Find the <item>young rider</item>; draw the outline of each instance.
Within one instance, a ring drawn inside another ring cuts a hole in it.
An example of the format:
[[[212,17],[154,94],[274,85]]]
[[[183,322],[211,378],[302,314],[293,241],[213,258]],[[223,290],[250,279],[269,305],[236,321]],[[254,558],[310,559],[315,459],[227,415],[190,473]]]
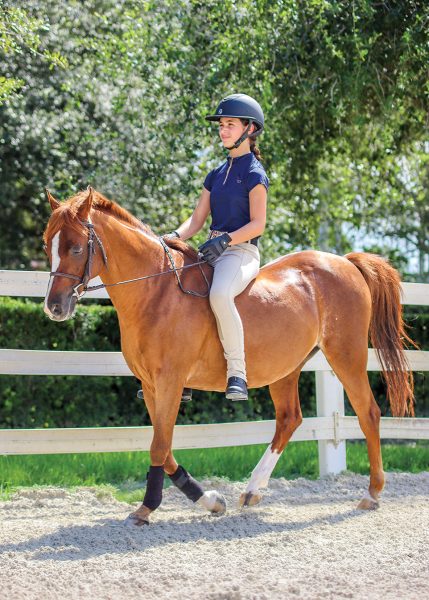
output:
[[[233,301],[258,274],[260,263],[258,240],[265,228],[268,181],[265,171],[259,160],[260,154],[254,139],[262,132],[264,125],[264,116],[260,105],[252,98],[244,94],[234,94],[225,98],[219,103],[215,114],[206,116],[206,120],[219,122],[219,135],[224,146],[229,152],[227,160],[207,175],[201,195],[193,214],[171,234],[186,240],[201,230],[209,214],[212,218],[209,239],[198,248],[204,259],[215,268],[209,297],[211,307],[215,315],[219,334],[227,364],[227,381],[226,398],[233,400],[244,400],[248,398],[242,321]]]

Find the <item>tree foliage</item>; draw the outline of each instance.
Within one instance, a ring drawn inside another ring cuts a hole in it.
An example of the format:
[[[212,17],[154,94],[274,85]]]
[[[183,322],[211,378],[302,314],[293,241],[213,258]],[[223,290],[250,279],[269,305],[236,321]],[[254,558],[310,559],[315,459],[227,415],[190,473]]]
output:
[[[0,255],[3,266],[26,267],[41,257],[38,240],[48,214],[42,190],[47,184],[62,198],[91,183],[161,232],[174,227],[191,214],[206,172],[224,158],[213,127],[203,120],[222,96],[238,90],[257,97],[266,112],[267,128],[260,141],[270,179],[268,232],[262,240],[265,259],[290,250],[310,246],[342,252],[356,246],[359,235],[380,233],[387,213],[393,217],[384,235],[405,240],[416,225],[414,215],[425,207],[400,180],[403,161],[426,161],[428,98],[427,66],[429,59],[428,28],[429,4],[415,0],[388,2],[332,0],[225,0],[155,0],[93,0],[49,3],[49,15],[42,0],[28,0],[25,11],[30,24],[35,18],[47,25],[37,30],[39,50],[54,56],[60,49],[69,67],[60,70],[30,51],[4,55],[2,66],[15,79],[21,81],[20,95],[9,100],[1,112],[0,131],[1,180],[0,203],[6,222],[0,241]],[[420,266],[424,270],[427,245],[417,242]]]
[[[13,55],[21,54],[28,52],[47,62],[52,69],[55,66],[67,67],[67,63],[58,51],[40,50],[41,42],[40,31],[46,31],[50,28],[48,21],[41,18],[32,18],[22,8],[11,6],[2,0],[0,0],[0,54]],[[0,75],[0,106],[20,90],[26,81],[15,77]]]

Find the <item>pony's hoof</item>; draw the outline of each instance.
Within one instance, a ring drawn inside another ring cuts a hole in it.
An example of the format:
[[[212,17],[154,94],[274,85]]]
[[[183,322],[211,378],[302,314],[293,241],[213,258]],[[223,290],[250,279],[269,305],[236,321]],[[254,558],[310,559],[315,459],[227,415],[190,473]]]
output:
[[[357,507],[358,510],[375,510],[379,508],[379,502],[371,497],[369,496],[365,496],[359,503]]]
[[[149,516],[152,511],[148,508],[142,504],[139,508],[128,516],[125,520],[124,524],[127,526],[136,526],[140,527],[145,525],[149,525]]]
[[[262,495],[256,492],[245,492],[240,495],[239,504],[240,508],[241,507],[253,506],[259,504],[262,499]]]
[[[131,515],[129,515],[124,521],[124,525],[128,527],[140,527],[145,525],[149,525],[150,523],[148,519],[141,518],[137,516]]]
[[[219,515],[225,513],[226,509],[226,500],[223,495],[219,494],[217,491],[213,490],[204,492],[203,496],[196,502],[214,514],[218,514]]]
[[[226,506],[227,508],[226,500],[222,494],[216,493],[217,494],[213,508],[211,510],[212,513],[220,515],[226,512]]]
[[[225,497],[220,494],[219,495],[216,491],[216,498],[214,506],[212,509],[212,513],[216,513],[218,515],[223,515],[223,514],[226,510],[226,502]]]

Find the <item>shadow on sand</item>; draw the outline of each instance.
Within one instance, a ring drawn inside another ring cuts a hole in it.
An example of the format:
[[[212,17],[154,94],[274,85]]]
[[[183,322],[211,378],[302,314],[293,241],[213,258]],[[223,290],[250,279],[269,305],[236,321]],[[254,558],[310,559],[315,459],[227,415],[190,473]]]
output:
[[[73,525],[59,528],[54,532],[24,542],[0,544],[0,554],[12,552],[33,552],[32,560],[82,560],[107,554],[124,554],[132,552],[140,552],[174,543],[196,543],[201,542],[247,540],[266,534],[290,533],[291,543],[295,532],[314,527],[333,527],[347,520],[363,518],[367,513],[356,510],[349,510],[340,514],[322,516],[303,521],[272,522],[264,519],[264,514],[249,509],[242,511],[217,517],[209,515],[191,515],[185,518],[157,521],[148,526],[134,527],[126,526],[123,520],[101,519],[95,525]],[[283,536],[282,543],[288,544],[287,536]]]

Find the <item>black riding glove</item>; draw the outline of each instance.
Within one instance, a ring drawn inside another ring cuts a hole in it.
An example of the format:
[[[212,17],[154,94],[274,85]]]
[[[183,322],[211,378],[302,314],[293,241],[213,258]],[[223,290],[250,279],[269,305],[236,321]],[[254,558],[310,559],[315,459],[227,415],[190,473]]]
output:
[[[229,244],[232,238],[226,233],[222,234],[222,235],[208,240],[203,244],[199,246],[199,253],[202,258],[212,266],[213,266],[217,258],[225,251]]]

